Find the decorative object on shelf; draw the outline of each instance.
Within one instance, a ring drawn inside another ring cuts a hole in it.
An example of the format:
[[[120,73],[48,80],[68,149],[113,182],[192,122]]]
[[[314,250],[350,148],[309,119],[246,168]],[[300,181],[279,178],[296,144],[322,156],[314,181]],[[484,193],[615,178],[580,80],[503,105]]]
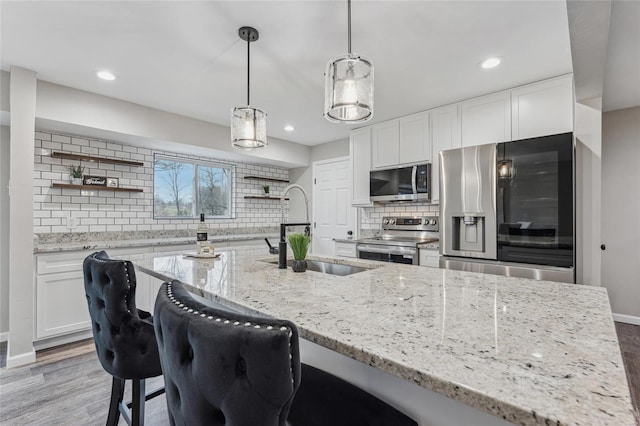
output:
[[[265,185],[263,186],[264,194],[268,195],[270,192],[270,187],[269,185]]]
[[[324,115],[326,119],[332,122],[355,123],[368,121],[373,116],[373,96],[374,70],[372,62],[366,57],[352,53],[351,46],[351,0],[348,0],[348,53],[333,59],[329,62],[325,74],[325,106]]]
[[[110,188],[115,188],[119,187],[119,179],[117,178],[107,178],[107,181],[106,186]]]
[[[82,184],[86,186],[107,186],[107,178],[98,176],[85,175],[82,180]]]
[[[261,110],[250,106],[250,43],[259,40],[259,33],[255,28],[244,26],[239,29],[238,33],[241,39],[247,42],[247,107],[236,107],[232,110],[231,121],[231,132],[232,146],[236,148],[248,151],[258,148],[264,148],[267,144],[266,119],[266,114]]]
[[[77,166],[72,165],[68,167],[70,183],[77,185],[81,185],[82,181],[83,175],[85,168],[79,165]]]
[[[301,233],[291,233],[288,237],[289,244],[292,250],[294,257],[292,264],[292,268],[294,272],[305,272],[307,268],[307,263],[305,259],[310,241],[310,237],[308,235]]]

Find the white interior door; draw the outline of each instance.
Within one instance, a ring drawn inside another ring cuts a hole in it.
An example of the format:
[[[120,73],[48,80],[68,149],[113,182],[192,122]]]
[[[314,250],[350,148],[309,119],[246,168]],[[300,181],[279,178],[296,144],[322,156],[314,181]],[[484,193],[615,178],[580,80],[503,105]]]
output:
[[[312,249],[314,254],[334,256],[334,238],[347,239],[351,230],[355,238],[356,209],[351,204],[350,181],[350,162],[348,157],[342,157],[313,163],[313,220],[314,224]]]

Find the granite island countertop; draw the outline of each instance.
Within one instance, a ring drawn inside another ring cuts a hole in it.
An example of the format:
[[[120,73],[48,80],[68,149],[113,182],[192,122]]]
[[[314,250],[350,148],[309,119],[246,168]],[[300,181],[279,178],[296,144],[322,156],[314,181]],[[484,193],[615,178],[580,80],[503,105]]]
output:
[[[548,424],[569,425],[613,424],[630,425],[635,424],[626,377],[606,292],[603,288],[397,264],[389,264],[353,259],[331,259],[336,262],[366,266],[372,269],[347,276],[334,276],[311,271],[300,273],[277,269],[276,255],[265,259],[263,246],[221,249],[220,259],[204,261],[184,258],[181,253],[155,253],[130,257],[137,268],[163,280],[181,279],[192,292],[242,310],[292,320],[298,327],[302,338],[514,423],[526,425]]]

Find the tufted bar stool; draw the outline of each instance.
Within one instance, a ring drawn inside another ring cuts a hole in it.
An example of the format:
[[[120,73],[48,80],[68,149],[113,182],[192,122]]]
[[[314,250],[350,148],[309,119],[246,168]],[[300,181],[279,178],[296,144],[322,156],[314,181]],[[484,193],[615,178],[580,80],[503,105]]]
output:
[[[343,380],[300,362],[297,327],[289,321],[241,314],[226,308],[222,309],[201,303],[194,299],[178,280],[161,285],[154,308],[154,323],[165,384],[168,413],[171,425],[292,426],[374,426],[378,425],[417,426],[416,422],[377,398]]]
[[[144,425],[144,401],[164,393],[164,388],[145,395],[145,379],[158,376],[162,374],[151,314],[136,308],[135,298],[136,284],[135,269],[130,261],[110,259],[104,250],[87,256],[83,262],[84,284],[97,354],[102,366],[113,378],[107,425],[116,425],[121,413],[128,424]],[[122,403],[126,380],[132,380],[132,402]]]

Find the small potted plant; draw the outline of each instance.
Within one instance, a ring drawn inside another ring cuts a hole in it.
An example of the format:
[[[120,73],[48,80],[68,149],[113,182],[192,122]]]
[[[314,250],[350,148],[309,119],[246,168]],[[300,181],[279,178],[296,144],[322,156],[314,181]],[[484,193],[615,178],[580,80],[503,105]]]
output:
[[[264,193],[265,195],[269,195],[270,191],[270,186],[268,185],[264,185],[266,186],[263,186]]]
[[[75,185],[82,185],[82,179],[84,171],[85,168],[81,166],[76,166],[72,165],[68,167],[69,175],[71,183]]]
[[[292,268],[294,272],[302,272],[306,271],[307,267],[307,263],[305,259],[310,241],[310,237],[302,233],[293,233],[288,236],[289,244],[293,252],[294,260],[292,263]]]

